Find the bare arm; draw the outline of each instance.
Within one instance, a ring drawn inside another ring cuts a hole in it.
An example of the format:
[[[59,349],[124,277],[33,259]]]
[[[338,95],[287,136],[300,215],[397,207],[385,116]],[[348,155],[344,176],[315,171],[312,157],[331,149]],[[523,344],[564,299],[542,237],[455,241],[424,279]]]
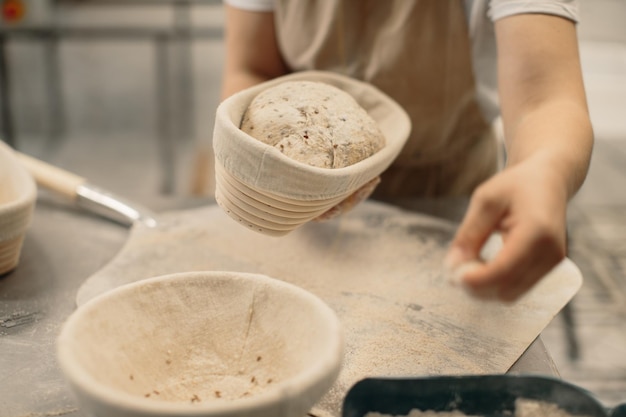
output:
[[[498,48],[499,88],[508,155],[507,168],[479,187],[472,197],[468,210],[454,240],[448,260],[452,265],[477,258],[482,245],[492,232],[499,231],[504,239],[503,248],[493,261],[465,272],[464,281],[475,293],[494,295],[505,300],[514,300],[527,291],[565,256],[566,236],[566,209],[568,201],[582,184],[587,173],[593,141],[593,136],[586,103],[579,60],[575,24],[568,20],[551,15],[530,14],[508,17],[495,22]]]
[[[279,52],[276,37],[274,23],[274,14],[270,12],[254,12],[242,10],[225,5],[226,16],[225,35],[226,58],[224,68],[222,91],[222,98],[226,98],[236,92],[269,79],[283,75],[288,71]]]
[[[558,17],[545,15],[524,15],[502,19],[496,23],[499,61],[499,87],[510,166],[542,152],[553,161],[570,198],[577,191],[586,176],[593,139],[588,113],[581,71],[574,23]]]

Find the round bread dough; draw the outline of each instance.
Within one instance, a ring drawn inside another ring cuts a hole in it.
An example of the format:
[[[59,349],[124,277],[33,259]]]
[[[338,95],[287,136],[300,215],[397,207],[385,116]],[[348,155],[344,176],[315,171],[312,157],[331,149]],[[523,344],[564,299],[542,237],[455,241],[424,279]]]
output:
[[[288,157],[315,167],[330,168],[337,168],[349,166],[369,157],[384,147],[385,139],[377,124],[352,96],[340,89],[322,82],[304,81],[288,81],[263,91],[253,99],[242,119],[241,129],[253,137],[278,149]]]

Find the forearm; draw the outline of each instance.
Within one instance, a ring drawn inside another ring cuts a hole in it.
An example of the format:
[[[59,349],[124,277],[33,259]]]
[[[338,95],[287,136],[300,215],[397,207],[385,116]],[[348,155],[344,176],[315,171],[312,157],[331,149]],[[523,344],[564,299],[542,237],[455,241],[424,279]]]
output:
[[[556,98],[519,114],[510,115],[507,124],[513,127],[506,129],[508,158],[506,166],[511,166],[531,158],[544,161],[544,165],[555,175],[553,179],[562,183],[567,198],[572,197],[583,183],[588,170],[593,142],[593,135],[588,113],[584,104],[577,100]]]
[[[240,68],[224,71],[222,83],[221,98],[224,99],[239,91],[276,77],[283,74],[267,74],[260,71],[255,71],[254,69]]]
[[[552,179],[561,182],[569,198],[579,189],[587,173],[593,141],[593,135],[588,113],[578,53],[575,27],[572,22],[553,16],[526,16],[506,18],[496,24],[499,44],[499,76],[500,96],[508,155],[508,166],[513,166],[530,158],[543,160],[550,173],[555,175]]]
[[[273,12],[252,12],[226,6],[226,17],[225,38],[226,56],[223,75],[221,97],[223,99],[239,91],[262,82],[285,74],[287,69],[279,50],[276,37]]]

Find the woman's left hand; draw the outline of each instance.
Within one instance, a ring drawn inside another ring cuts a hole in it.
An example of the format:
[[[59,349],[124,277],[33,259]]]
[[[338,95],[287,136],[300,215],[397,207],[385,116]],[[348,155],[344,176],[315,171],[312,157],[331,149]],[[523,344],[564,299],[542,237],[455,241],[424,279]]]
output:
[[[472,196],[467,212],[452,243],[446,262],[448,269],[454,270],[471,261],[471,267],[464,268],[459,279],[471,293],[481,298],[495,298],[510,302],[516,300],[532,287],[566,256],[566,209],[568,197],[566,188],[556,173],[552,171],[549,158],[537,155],[500,172],[480,186]],[[477,263],[481,249],[493,232],[499,232],[503,240],[502,248],[492,260]]]

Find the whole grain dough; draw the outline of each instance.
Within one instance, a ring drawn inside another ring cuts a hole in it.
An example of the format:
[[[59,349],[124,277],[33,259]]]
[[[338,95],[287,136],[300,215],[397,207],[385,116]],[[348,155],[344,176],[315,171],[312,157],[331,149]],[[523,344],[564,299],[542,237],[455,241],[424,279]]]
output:
[[[315,167],[328,168],[338,168],[352,165],[373,155],[385,146],[385,139],[376,122],[357,102],[351,95],[336,87],[322,82],[304,81],[288,81],[267,89],[256,96],[247,108],[242,120],[241,129],[253,137],[278,149],[288,157]]]

